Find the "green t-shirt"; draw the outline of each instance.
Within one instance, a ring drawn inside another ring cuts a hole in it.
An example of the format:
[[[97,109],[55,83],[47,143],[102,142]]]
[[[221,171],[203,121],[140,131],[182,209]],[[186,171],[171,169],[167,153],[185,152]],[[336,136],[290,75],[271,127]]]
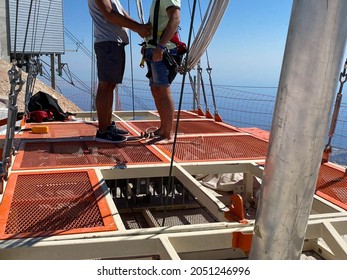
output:
[[[181,0],[160,0],[159,14],[158,17],[158,29],[157,42],[159,42],[160,38],[160,37],[162,33],[166,27],[169,20],[166,10],[170,7],[174,6],[180,8],[181,2]],[[150,10],[150,21],[153,26],[154,22],[154,12],[156,1],[157,0],[153,0],[152,3]],[[169,41],[166,46],[169,49],[176,47],[177,46]],[[146,42],[150,41],[153,37],[151,36],[146,38]],[[147,45],[149,47],[153,47],[155,46]]]

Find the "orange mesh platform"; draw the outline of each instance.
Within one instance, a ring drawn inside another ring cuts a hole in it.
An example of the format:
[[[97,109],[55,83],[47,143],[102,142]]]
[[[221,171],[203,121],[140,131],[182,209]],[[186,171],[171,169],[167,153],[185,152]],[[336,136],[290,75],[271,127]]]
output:
[[[16,134],[16,138],[35,139],[44,139],[65,138],[72,138],[91,137],[95,137],[98,126],[97,122],[90,123],[72,122],[45,122],[41,123],[27,123],[25,129],[22,134]],[[44,133],[40,134],[32,133],[30,129],[34,126],[41,126],[48,127],[48,133]],[[117,123],[117,127],[123,129],[128,129],[125,127],[121,123]]]
[[[25,169],[53,168],[91,166],[116,165],[135,164],[162,163],[167,160],[149,145],[145,145],[137,141],[118,144],[103,143],[92,141],[71,141],[67,142],[28,142],[23,144],[17,155],[13,165],[13,170]]]
[[[185,119],[201,119],[201,118],[205,119],[205,117],[204,116],[200,116],[197,114],[193,112],[187,111],[181,111],[180,114],[180,120]],[[177,119],[178,115],[178,111],[175,111],[174,114],[174,119]],[[156,110],[155,112],[152,112],[155,114],[159,116],[159,114]]]
[[[178,134],[182,134],[215,133],[233,133],[240,131],[236,129],[221,123],[216,122],[207,120],[196,120],[194,121],[184,120],[180,121],[178,129]],[[147,129],[154,130],[160,126],[160,121],[140,121],[136,122],[130,122],[131,126],[135,127],[139,131],[146,132]],[[173,125],[174,131],[176,128],[176,120]]]
[[[260,138],[268,141],[270,137],[270,133],[271,132],[267,131],[257,128],[241,128],[240,130],[251,134]]]
[[[44,123],[40,125],[49,126],[49,134],[32,134],[29,130],[20,135],[16,133],[16,141],[20,142],[20,147],[12,165],[12,169],[0,208],[0,239],[18,238],[116,230],[117,229],[100,186],[99,180],[93,170],[69,170],[70,167],[75,168],[102,166],[119,166],[141,164],[153,165],[170,162],[173,144],[150,145],[136,139],[120,144],[99,143],[82,137],[94,137],[97,127],[97,123],[63,122],[65,123]],[[226,160],[254,160],[260,163],[264,163],[268,146],[268,132],[255,128],[241,129],[201,117],[193,113],[182,112],[175,154],[175,162],[194,162]],[[319,177],[317,184],[316,194],[337,205],[347,210],[347,179],[344,171],[328,164],[323,164],[320,170]],[[159,121],[132,121],[126,124],[117,123],[118,127],[128,130],[133,133],[144,131],[149,127],[159,127]],[[31,170],[65,168],[64,171],[47,171],[35,172]],[[28,124],[27,129],[31,126],[36,124]]]
[[[204,118],[206,117],[202,117],[197,114],[193,112],[185,111],[181,111],[180,114],[180,119],[195,119]],[[175,111],[174,114],[174,118],[177,119],[178,115],[178,111]]]
[[[11,174],[3,201],[0,207],[0,239],[8,239],[56,235],[117,230],[99,182],[93,170],[75,172],[65,171],[62,173],[57,172],[41,173],[37,174],[33,173]]]
[[[322,197],[344,209],[347,210],[347,175],[344,170],[337,169],[332,166],[328,164],[323,164],[320,169],[316,189],[316,194]]]
[[[221,136],[179,137],[177,140],[175,155],[175,160],[179,162],[188,161],[200,161],[223,160],[258,159],[264,159],[266,156],[268,143],[249,135],[234,135],[232,136]],[[173,144],[160,145],[165,153],[171,156]]]

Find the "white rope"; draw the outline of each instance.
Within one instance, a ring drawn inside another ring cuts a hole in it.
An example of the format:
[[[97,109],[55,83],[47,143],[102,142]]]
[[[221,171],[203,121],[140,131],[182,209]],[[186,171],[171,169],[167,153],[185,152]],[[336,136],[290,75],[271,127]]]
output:
[[[144,14],[142,2],[142,0],[136,0],[136,4],[137,8],[138,16],[141,22],[141,23],[145,23]]]
[[[207,9],[203,20],[200,26],[200,28],[192,44],[188,60],[188,71],[194,68],[198,63],[203,54],[206,50],[210,43],[217,29],[224,14],[229,3],[229,0],[211,0]],[[212,1],[213,4],[211,8]]]

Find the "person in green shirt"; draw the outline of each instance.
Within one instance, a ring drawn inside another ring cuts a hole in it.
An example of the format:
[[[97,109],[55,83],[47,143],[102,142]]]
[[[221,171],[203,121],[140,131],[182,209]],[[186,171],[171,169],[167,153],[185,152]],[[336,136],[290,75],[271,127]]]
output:
[[[177,51],[177,47],[170,40],[177,31],[180,21],[180,12],[181,0],[153,0],[150,10],[150,19],[153,31],[155,5],[156,5],[156,1],[160,1],[158,17],[158,30],[156,42],[153,42],[153,32],[152,30],[152,35],[146,38],[145,58],[150,75],[146,75],[149,77],[151,92],[160,117],[161,123],[160,127],[155,131],[155,135],[159,136],[156,140],[156,144],[173,143],[173,136],[172,132],[174,116],[174,103],[171,94],[170,85],[172,81],[169,80],[169,71],[163,61],[163,54],[166,49],[174,55]]]

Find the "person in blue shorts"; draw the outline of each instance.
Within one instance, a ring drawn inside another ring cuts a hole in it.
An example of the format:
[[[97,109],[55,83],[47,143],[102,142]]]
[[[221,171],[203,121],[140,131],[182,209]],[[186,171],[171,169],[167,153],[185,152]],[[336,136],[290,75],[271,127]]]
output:
[[[177,46],[173,43],[170,40],[177,31],[180,21],[180,12],[181,0],[160,0],[157,34],[157,41],[153,43],[153,34],[152,34],[146,38],[145,60],[146,60],[148,69],[151,92],[160,117],[161,123],[160,127],[154,133],[159,136],[157,143],[172,143],[173,137],[172,132],[174,116],[174,103],[171,94],[170,85],[172,81],[169,80],[169,71],[163,61],[163,54],[166,49],[171,52],[177,51]],[[150,21],[153,27],[154,21],[154,16],[156,1],[158,0],[152,0],[152,4],[150,10]]]

